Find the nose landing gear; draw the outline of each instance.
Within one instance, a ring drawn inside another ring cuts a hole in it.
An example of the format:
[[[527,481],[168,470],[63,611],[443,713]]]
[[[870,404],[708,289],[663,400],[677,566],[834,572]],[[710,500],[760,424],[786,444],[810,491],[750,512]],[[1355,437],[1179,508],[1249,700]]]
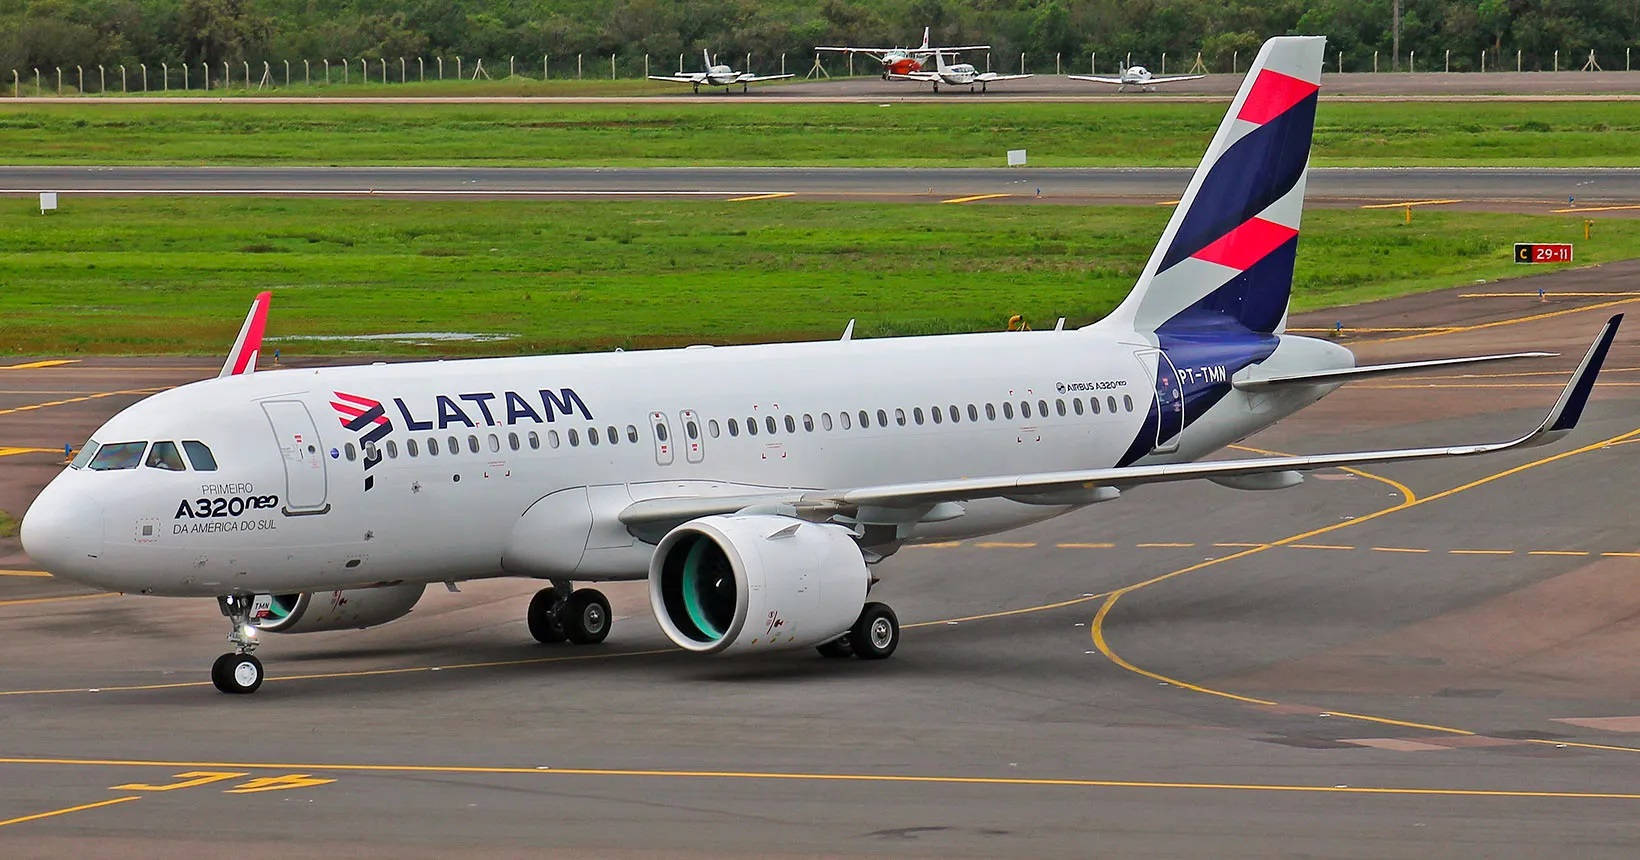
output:
[[[262,664],[252,653],[258,645],[255,628],[251,624],[251,599],[242,595],[230,595],[217,598],[223,615],[228,617],[232,626],[226,640],[236,649],[218,657],[212,666],[211,677],[213,684],[220,692],[232,694],[251,694],[260,687],[265,677]]]

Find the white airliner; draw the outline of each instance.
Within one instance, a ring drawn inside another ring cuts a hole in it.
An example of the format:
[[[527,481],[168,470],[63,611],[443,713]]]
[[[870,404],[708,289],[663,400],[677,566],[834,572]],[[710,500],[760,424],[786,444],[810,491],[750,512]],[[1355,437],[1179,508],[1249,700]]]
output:
[[[259,299],[221,376],[151,396],[113,416],[29,508],[20,533],[28,554],[55,575],[115,592],[216,599],[230,622],[233,651],[219,657],[211,676],[223,692],[253,692],[264,677],[253,651],[261,632],[298,632],[378,625],[409,613],[429,583],[509,576],[547,580],[525,616],[540,641],[601,642],[612,627],[602,594],[571,581],[646,580],[654,615],[668,639],[691,653],[752,653],[816,646],[826,656],[888,657],[900,642],[892,609],[869,599],[874,566],[907,544],[989,535],[1108,501],[1147,483],[1201,479],[1244,490],[1287,488],[1312,469],[1485,453],[1555,440],[1576,425],[1619,320],[1608,322],[1541,425],[1513,441],[1340,454],[1201,461],[1357,378],[1543,353],[1360,367],[1340,344],[1284,333],[1324,39],[1282,36],[1265,44],[1131,293],[1108,318],[1083,329],[934,336],[276,370],[251,373],[266,304]]]
[[[980,72],[970,63],[946,64],[944,56],[944,49],[935,49],[934,54],[936,61],[936,70],[911,71],[903,74],[889,73],[889,79],[906,80],[931,83],[934,92],[938,92],[942,82],[950,86],[968,86],[970,91],[974,91],[974,85],[979,85],[981,92],[985,92],[989,83],[1034,77],[1032,74],[1005,75],[994,72]]]
[[[1207,75],[1155,76],[1144,66],[1131,66],[1120,70],[1118,76],[1074,75],[1066,75],[1068,79],[1108,84],[1118,86],[1118,92],[1123,92],[1129,87],[1136,87],[1143,91],[1153,91],[1156,85],[1203,79]]]
[[[893,48],[840,46],[822,46],[814,48],[817,52],[864,53],[881,63],[882,79],[888,80],[891,74],[903,74],[924,69],[923,65],[936,49],[930,45],[931,28],[925,27],[921,45],[914,48],[897,47]],[[989,50],[990,45],[969,45],[965,46],[948,46],[937,49],[954,54],[962,51]]]
[[[670,82],[692,84],[695,93],[699,93],[701,86],[718,87],[724,88],[726,92],[735,85],[740,85],[745,93],[750,83],[792,78],[794,74],[784,74],[760,76],[747,72],[737,72],[727,65],[713,64],[709,51],[703,49],[703,55],[705,71],[666,76],[649,75],[649,79]]]

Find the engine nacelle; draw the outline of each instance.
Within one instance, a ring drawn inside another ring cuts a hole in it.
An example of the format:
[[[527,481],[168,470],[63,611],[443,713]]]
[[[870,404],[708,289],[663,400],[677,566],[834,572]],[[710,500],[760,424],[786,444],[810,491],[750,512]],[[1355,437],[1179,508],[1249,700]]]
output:
[[[818,645],[847,632],[864,606],[869,579],[865,561],[850,532],[839,526],[810,523],[779,515],[719,515],[695,519],[672,530],[660,542],[652,557],[648,579],[654,616],[670,640],[683,649],[706,654],[792,649]]]
[[[384,624],[408,614],[425,592],[424,582],[316,593],[302,593],[278,595],[257,595],[252,602],[252,622],[259,630],[282,633],[300,633],[363,628]]]

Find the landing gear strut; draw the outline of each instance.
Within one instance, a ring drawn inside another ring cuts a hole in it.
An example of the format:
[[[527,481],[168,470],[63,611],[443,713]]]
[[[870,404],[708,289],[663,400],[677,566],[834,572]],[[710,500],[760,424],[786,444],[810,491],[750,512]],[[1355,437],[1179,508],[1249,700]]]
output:
[[[241,595],[230,595],[217,598],[222,612],[229,619],[232,627],[226,639],[236,650],[220,655],[213,664],[211,674],[213,684],[220,692],[232,694],[251,694],[260,687],[264,679],[263,665],[252,654],[258,644],[255,628],[250,624],[251,598]]]
[[[532,636],[542,643],[556,643],[568,640],[576,644],[594,644],[604,641],[613,625],[609,602],[602,593],[594,589],[572,589],[569,580],[554,580],[554,585],[537,592],[532,598],[527,613],[527,622]]]
[[[877,602],[869,602],[864,605],[858,618],[846,635],[817,646],[817,650],[824,658],[837,659],[853,656],[863,660],[874,660],[885,659],[893,654],[897,647],[900,636],[900,626],[896,615],[889,606]]]

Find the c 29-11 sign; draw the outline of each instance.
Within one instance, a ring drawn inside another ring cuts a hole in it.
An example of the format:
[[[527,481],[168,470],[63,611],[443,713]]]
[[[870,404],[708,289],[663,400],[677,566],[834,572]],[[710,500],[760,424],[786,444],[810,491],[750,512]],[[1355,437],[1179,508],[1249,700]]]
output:
[[[1514,243],[1514,262],[1519,263],[1568,263],[1573,261],[1573,245],[1569,243]]]

